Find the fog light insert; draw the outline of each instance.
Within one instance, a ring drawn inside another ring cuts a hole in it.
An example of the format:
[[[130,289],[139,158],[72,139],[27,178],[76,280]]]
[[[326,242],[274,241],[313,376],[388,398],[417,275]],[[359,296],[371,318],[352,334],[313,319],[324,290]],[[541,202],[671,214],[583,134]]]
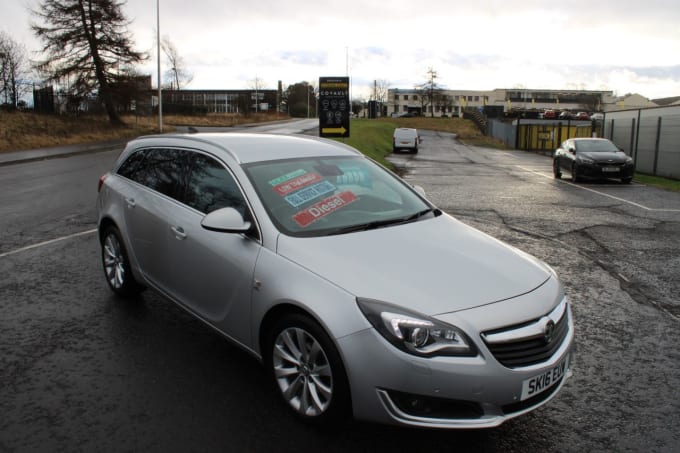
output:
[[[392,401],[399,410],[409,415],[426,418],[453,419],[477,419],[484,415],[484,413],[480,405],[475,402],[432,397],[389,390],[386,391]]]

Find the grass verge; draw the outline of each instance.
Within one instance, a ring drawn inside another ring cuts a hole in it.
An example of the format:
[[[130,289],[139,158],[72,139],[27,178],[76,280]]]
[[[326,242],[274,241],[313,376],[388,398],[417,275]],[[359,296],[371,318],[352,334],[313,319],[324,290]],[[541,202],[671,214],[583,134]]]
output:
[[[636,173],[634,179],[636,182],[647,185],[671,191],[680,192],[680,181],[668,179],[660,177]]]
[[[472,121],[458,118],[437,118],[414,117],[406,118],[352,119],[350,125],[350,137],[345,139],[335,139],[353,147],[389,168],[394,168],[392,164],[386,160],[386,156],[392,152],[392,140],[394,129],[398,127],[406,127],[419,129],[454,133],[460,141],[471,145],[505,149],[505,145],[499,140],[483,135]]]
[[[15,151],[73,144],[78,144],[114,140],[124,140],[158,132],[158,118],[153,116],[124,115],[122,118],[126,125],[122,127],[112,127],[105,115],[59,115],[37,114],[29,112],[0,112],[0,152]],[[242,124],[273,121],[284,118],[274,115],[262,114],[246,116],[231,114],[210,114],[203,116],[164,115],[164,131],[169,132],[173,130],[172,125],[213,126],[229,127]]]

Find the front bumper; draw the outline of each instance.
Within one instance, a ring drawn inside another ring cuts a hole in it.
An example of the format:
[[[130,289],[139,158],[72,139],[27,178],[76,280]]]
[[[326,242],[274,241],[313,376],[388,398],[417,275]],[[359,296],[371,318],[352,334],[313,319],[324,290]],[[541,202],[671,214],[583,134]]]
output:
[[[550,358],[541,363],[522,368],[506,368],[495,359],[479,335],[473,337],[480,354],[475,357],[441,357],[425,358],[409,355],[395,348],[372,328],[341,339],[339,343],[345,357],[352,394],[354,415],[358,419],[390,424],[437,428],[485,428],[497,426],[505,421],[533,410],[546,403],[558,393],[571,374],[570,366],[574,331],[570,308],[566,312],[569,329],[561,345]],[[549,374],[563,363],[564,368],[555,384],[534,396],[522,398],[524,382],[542,374]]]
[[[596,163],[592,164],[582,164],[578,164],[578,175],[585,178],[594,179],[612,178],[619,179],[632,178],[634,175],[635,165],[615,164],[600,164]],[[617,171],[607,171],[608,167],[610,169],[617,169]]]

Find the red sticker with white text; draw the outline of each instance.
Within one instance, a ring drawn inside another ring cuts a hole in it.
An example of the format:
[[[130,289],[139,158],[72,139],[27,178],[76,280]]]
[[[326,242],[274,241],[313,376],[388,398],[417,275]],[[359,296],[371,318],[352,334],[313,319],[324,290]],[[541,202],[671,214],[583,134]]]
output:
[[[358,197],[352,192],[346,191],[324,199],[315,204],[300,211],[293,216],[293,220],[302,227],[306,227],[317,220],[337,210],[358,199]]]
[[[274,186],[274,190],[280,195],[283,196],[302,188],[318,182],[323,179],[319,174],[315,173],[306,173],[306,174],[296,177],[284,182]]]

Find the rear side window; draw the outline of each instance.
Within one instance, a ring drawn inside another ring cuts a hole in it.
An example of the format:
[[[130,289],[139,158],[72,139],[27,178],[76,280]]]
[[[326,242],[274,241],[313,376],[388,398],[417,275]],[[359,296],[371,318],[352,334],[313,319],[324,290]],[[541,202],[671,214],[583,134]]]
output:
[[[188,181],[184,202],[191,207],[206,214],[218,209],[226,207],[231,207],[236,209],[245,217],[246,203],[238,186],[231,174],[217,161],[207,156],[195,153],[191,172]]]
[[[145,149],[134,153],[119,167],[118,174],[170,197],[181,201],[183,188],[186,182],[189,156],[187,151],[176,149]]]

